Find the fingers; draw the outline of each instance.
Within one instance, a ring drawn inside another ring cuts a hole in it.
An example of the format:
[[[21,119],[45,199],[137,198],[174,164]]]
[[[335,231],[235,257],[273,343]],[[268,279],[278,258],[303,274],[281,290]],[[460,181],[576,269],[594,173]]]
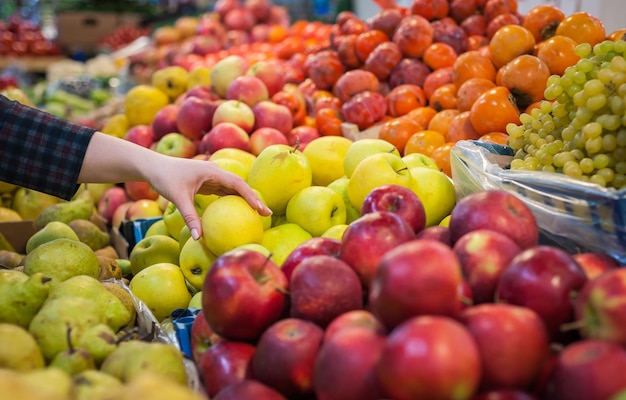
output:
[[[202,235],[202,226],[200,218],[193,203],[186,198],[185,201],[177,205],[177,209],[178,208],[186,224],[190,230],[191,235],[194,240],[198,240]]]

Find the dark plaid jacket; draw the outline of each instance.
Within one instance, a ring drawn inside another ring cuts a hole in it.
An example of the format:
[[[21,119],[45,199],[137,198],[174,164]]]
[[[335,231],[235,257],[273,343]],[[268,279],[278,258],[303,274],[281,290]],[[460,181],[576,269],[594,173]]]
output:
[[[10,100],[0,94],[0,180],[50,194],[65,199],[70,199],[78,189],[77,180],[88,144],[95,130],[81,126]]]

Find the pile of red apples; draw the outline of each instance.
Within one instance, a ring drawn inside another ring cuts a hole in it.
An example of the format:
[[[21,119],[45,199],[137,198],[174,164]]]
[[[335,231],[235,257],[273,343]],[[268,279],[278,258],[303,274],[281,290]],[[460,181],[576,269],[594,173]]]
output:
[[[262,254],[251,250],[236,250],[220,255],[207,274],[203,289],[203,306],[192,327],[192,351],[208,395],[215,400],[254,398],[258,400],[299,399],[339,400],[416,399],[525,400],[618,399],[617,393],[626,391],[626,271],[611,257],[594,253],[573,254],[541,242],[536,220],[528,207],[512,193],[498,190],[481,191],[462,198],[452,211],[449,226],[425,227],[423,205],[412,192],[393,184],[375,188],[368,196],[359,218],[348,226],[342,240],[317,237],[300,244],[279,267]]]

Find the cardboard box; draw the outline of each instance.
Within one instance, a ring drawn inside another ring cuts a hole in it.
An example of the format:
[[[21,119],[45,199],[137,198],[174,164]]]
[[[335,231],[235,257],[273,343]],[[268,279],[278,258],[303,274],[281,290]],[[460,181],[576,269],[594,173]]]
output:
[[[97,50],[99,40],[109,34],[115,31],[118,27],[125,25],[137,25],[141,20],[141,15],[132,13],[96,12],[85,12],[74,11],[58,13],[57,20],[58,40],[60,45],[67,51],[71,53],[77,51],[92,52]]]
[[[36,231],[33,220],[25,220],[23,221],[6,222],[0,223],[0,232],[18,253],[25,254],[26,250],[26,244],[28,240]]]

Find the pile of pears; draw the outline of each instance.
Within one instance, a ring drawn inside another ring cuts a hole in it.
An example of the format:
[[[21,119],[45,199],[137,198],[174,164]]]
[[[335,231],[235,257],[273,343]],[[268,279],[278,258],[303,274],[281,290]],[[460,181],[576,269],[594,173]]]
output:
[[[99,226],[92,218],[94,204],[88,192],[83,192],[72,201],[56,203],[45,208],[34,221],[37,231],[27,240],[25,255],[4,250],[0,257],[0,372],[0,388],[3,398],[26,399],[61,399],[66,400],[152,398],[201,399],[201,395],[188,387],[188,374],[183,355],[175,344],[145,340],[137,326],[136,300],[122,279],[123,268],[105,227]]]

